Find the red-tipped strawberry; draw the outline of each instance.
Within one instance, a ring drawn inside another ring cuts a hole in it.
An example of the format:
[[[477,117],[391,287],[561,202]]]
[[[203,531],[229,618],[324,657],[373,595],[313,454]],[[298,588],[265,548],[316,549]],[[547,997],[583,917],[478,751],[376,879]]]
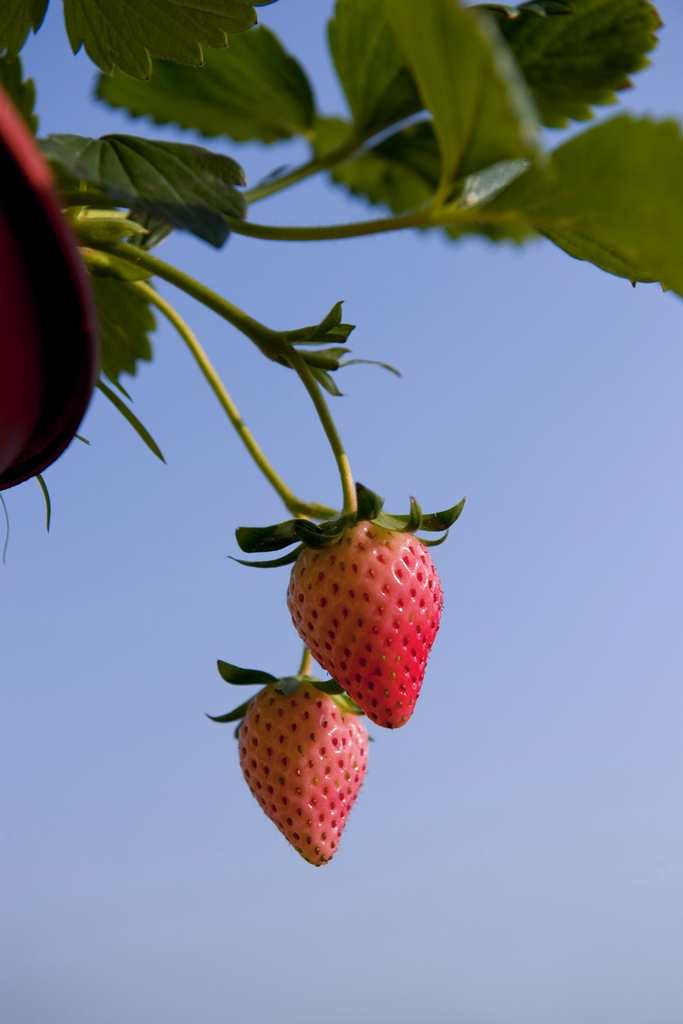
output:
[[[316,867],[329,862],[336,852],[348,814],[358,794],[366,772],[368,741],[367,731],[357,715],[344,713],[331,697],[304,683],[295,693],[288,695],[277,692],[273,685],[266,686],[250,703],[239,732],[240,763],[248,785],[265,812],[304,859]]]
[[[441,586],[426,545],[414,535],[415,531],[446,532],[459,517],[466,499],[445,511],[424,516],[413,498],[409,515],[393,516],[382,511],[382,499],[358,484],[358,512],[342,514],[318,525],[307,520],[292,520],[265,528],[240,528],[236,535],[242,550],[253,553],[275,551],[299,542],[296,550],[269,563],[247,561],[242,564],[279,566],[293,563],[287,601],[296,629],[315,658],[375,723],[388,728],[399,728],[411,717],[423,680],[427,660],[438,629],[442,606]]]
[[[439,579],[427,549],[413,534],[393,532],[366,520],[346,530],[337,543],[321,550],[303,549],[292,569],[287,601],[295,627],[317,661],[378,725],[396,729],[409,720],[420,692],[428,656],[438,630],[443,601]]]

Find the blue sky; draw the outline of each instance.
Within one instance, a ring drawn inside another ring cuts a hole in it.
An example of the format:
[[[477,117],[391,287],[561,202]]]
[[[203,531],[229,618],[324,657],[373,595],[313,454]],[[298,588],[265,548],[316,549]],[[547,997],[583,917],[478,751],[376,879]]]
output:
[[[540,242],[521,250],[407,234],[338,243],[283,245],[233,237],[220,253],[182,235],[161,251],[269,326],[312,324],[342,298],[355,355],[397,364],[401,380],[372,367],[349,367],[333,409],[358,479],[386,496],[389,511],[404,511],[411,493],[430,511],[469,496],[465,514],[434,556],[445,591],[445,610],[417,713],[396,735],[375,730],[367,779],[334,862],[316,871],[297,856],[261,812],[241,777],[232,730],[206,721],[240,702],[215,672],[216,657],[283,675],[296,670],[301,652],[284,603],[288,570],[261,573],[235,565],[234,528],[285,519],[284,510],[250,463],[176,336],[163,325],[155,336],[155,363],[129,382],[135,410],[165,451],[166,467],[152,457],[111,407],[96,398],[81,429],[91,447],[76,444],[45,474],[55,508],[49,537],[36,483],[7,492],[12,534],[0,585],[3,660],[0,726],[2,909],[0,1019],[5,1024],[268,1024],[341,1024],[351,1019],[370,1024],[675,1024],[683,1023],[683,862],[681,722],[683,307],[655,286],[631,286]],[[203,341],[250,426],[286,480],[304,497],[335,504],[339,488],[322,433],[293,375],[269,363],[224,323],[179,296],[176,303]],[[126,131],[196,141],[107,110],[88,100],[94,73],[87,59],[70,57],[55,3],[45,27],[25,50],[25,64],[37,83],[42,133]],[[283,0],[260,13],[308,68],[325,112],[344,109],[322,45],[331,3]],[[629,111],[680,118],[683,14],[675,0],[663,0],[661,46],[621,103]],[[255,207],[251,218],[266,223],[327,223],[368,217],[367,208],[316,180]],[[250,180],[305,155],[299,143],[268,149],[216,143],[242,163]]]

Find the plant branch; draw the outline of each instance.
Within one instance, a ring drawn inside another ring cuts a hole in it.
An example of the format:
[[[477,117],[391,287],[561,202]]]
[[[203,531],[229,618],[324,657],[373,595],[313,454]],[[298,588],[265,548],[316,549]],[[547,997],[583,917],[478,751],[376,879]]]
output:
[[[295,516],[318,518],[325,518],[336,514],[334,510],[316,503],[307,503],[297,497],[274,469],[241,417],[240,413],[195,334],[174,308],[153,288],[147,282],[135,282],[130,285],[160,311],[175,328],[188,347],[208,383],[255,463],[282,500],[288,510]]]
[[[231,217],[225,217],[234,233],[265,240],[280,241],[313,241],[334,240],[357,237],[417,227],[429,227],[435,223],[432,211],[421,210],[398,216],[348,224],[317,227],[287,227],[263,225]]]
[[[292,347],[288,354],[288,361],[300,378],[311,398],[315,407],[324,430],[332,448],[339,471],[343,495],[343,513],[353,513],[357,511],[357,499],[355,487],[349,461],[339,434],[337,430],[322,392],[310,368],[298,351]]]
[[[258,322],[240,309],[189,275],[162,260],[143,249],[125,242],[117,242],[102,246],[104,250],[148,271],[177,287],[216,313],[253,341],[266,357],[278,363],[286,360],[286,348],[279,333]]]
[[[351,155],[366,141],[366,137],[359,137],[353,136],[344,143],[322,156],[314,157],[308,162],[277,178],[264,182],[245,192],[244,197],[249,205],[322,171],[327,170]]]

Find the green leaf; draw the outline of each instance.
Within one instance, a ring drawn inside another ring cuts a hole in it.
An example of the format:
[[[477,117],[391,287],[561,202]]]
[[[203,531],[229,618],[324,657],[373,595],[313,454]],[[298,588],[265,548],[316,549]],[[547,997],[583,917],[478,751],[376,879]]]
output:
[[[319,384],[331,395],[335,397],[342,397],[342,393],[338,388],[334,381],[326,370],[315,367],[311,367],[311,372]]]
[[[438,186],[441,164],[439,150],[432,122],[419,122],[396,133],[376,146],[361,152],[357,157],[334,167],[331,173],[332,179],[356,195],[362,196],[372,203],[386,206],[395,213],[401,213],[423,206],[430,198]]]
[[[635,281],[657,281],[683,295],[683,190],[680,183],[683,164],[683,140],[679,126],[672,122],[654,122],[648,119],[636,120],[623,116],[595,126],[554,151],[548,170],[532,168],[520,177],[506,191],[480,212],[490,222],[521,222],[543,234],[575,258],[590,261],[607,272]]]
[[[386,0],[389,17],[417,82],[424,104],[432,114],[441,157],[441,184],[443,188],[456,179],[502,160],[532,156],[535,152],[535,112],[525,84],[493,22],[460,7],[452,0],[432,0],[428,3],[416,3],[412,0]]]
[[[433,532],[439,532],[443,530],[448,530],[457,520],[460,516],[464,508],[467,499],[463,497],[460,502],[449,509],[424,516],[419,530]]]
[[[365,713],[353,700],[353,699],[344,692],[340,694],[331,694],[332,698],[335,702],[342,712],[360,716],[364,715]]]
[[[314,101],[309,83],[300,65],[285,50],[275,35],[264,26],[231,38],[229,49],[207,51],[202,69],[198,70],[165,61],[155,61],[152,80],[143,84],[116,70],[112,76],[99,76],[96,96],[114,107],[123,107],[135,116],[148,115],[158,124],[175,123],[184,128],[197,130],[207,137],[225,135],[237,141],[256,139],[268,143],[310,132],[314,118]]]
[[[218,659],[217,664],[219,673],[224,681],[234,685],[255,685],[264,686],[275,681],[276,677],[268,673],[258,670],[244,669]]]
[[[220,723],[228,723],[238,721],[244,718],[253,698],[251,698],[229,713],[221,716],[211,716],[207,714],[206,717],[215,722]]]
[[[118,386],[121,372],[136,375],[138,362],[152,360],[152,346],[148,334],[156,328],[155,319],[149,304],[144,297],[129,284],[111,277],[93,277],[91,281],[94,295],[99,329],[101,350],[101,370],[112,383]]]
[[[252,561],[240,559],[232,559],[240,564],[248,567],[263,568],[276,568],[295,563],[304,546],[300,544],[297,548],[280,558],[267,561]]]
[[[408,116],[421,110],[423,105],[389,22],[385,5],[379,0],[337,0],[334,17],[329,24],[329,42],[336,69],[354,118],[356,135],[367,137]]]
[[[356,483],[356,489],[358,508],[358,512],[357,517],[359,521],[367,520],[372,521],[378,516],[382,508],[384,502],[383,498],[360,483]]]
[[[292,695],[294,693],[299,690],[302,684],[302,679],[298,677],[282,677],[276,681],[274,688],[276,692],[286,696]]]
[[[157,457],[163,462],[166,462],[158,446],[151,435],[144,426],[132,412],[112,390],[100,380],[96,386],[109,400],[129,423],[144,442]]]
[[[246,0],[135,0],[134,4],[127,0],[64,0],[64,14],[69,39],[74,53],[83,45],[91,60],[104,72],[110,73],[116,65],[134,78],[148,79],[152,71],[152,56],[193,66],[201,66],[203,59],[202,46],[219,48],[228,45],[227,33],[241,33],[256,23],[256,14],[251,3]]]
[[[615,92],[630,86],[629,75],[647,66],[649,62],[645,55],[656,46],[655,32],[662,24],[655,7],[646,0],[573,0],[574,14],[568,16],[540,18],[527,13],[514,20],[501,17],[499,24],[530,87],[544,124],[553,127],[565,127],[569,119],[585,120],[593,117],[592,106],[616,102]]]
[[[37,32],[41,25],[46,13],[49,0],[3,0],[0,4],[0,54],[6,53],[9,58],[16,56],[23,46],[31,30]]]
[[[101,189],[119,205],[132,208],[141,208],[181,229],[188,230],[218,248],[230,234],[223,215],[242,217],[245,207],[244,198],[233,186],[244,183],[244,173],[235,161],[197,146],[154,141],[126,135],[110,135],[95,139],[72,135],[52,135],[40,142],[44,155],[68,173]]]
[[[38,131],[38,116],[34,113],[35,97],[35,86],[32,79],[23,79],[21,59],[17,56],[13,58],[0,56],[0,85],[9,96],[33,135]],[[0,40],[4,37],[0,36]]]
[[[317,690],[328,695],[340,695],[345,692],[342,686],[332,679],[324,680],[319,680],[313,677],[305,677],[304,681],[309,683]]]
[[[259,528],[240,527],[235,532],[237,542],[241,550],[247,553],[264,553],[283,549],[297,541],[296,526],[298,520],[289,520],[282,523],[267,527]]]

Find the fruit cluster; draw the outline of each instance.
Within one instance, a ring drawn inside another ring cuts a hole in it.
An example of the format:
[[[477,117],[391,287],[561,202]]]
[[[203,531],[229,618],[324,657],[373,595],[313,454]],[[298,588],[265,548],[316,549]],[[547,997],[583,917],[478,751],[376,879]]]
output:
[[[409,516],[390,516],[381,511],[381,499],[358,485],[358,511],[316,525],[307,520],[294,520],[264,529],[239,529],[236,534],[242,549],[250,553],[272,551],[300,542],[291,554],[270,563],[244,563],[282,565],[293,561],[287,600],[294,625],[307,649],[299,675],[281,678],[218,661],[219,672],[228,683],[263,687],[253,699],[214,721],[241,722],[237,729],[240,763],[249,788],[266,813],[302,857],[318,867],[334,857],[349,812],[359,792],[367,769],[368,733],[359,717],[364,713],[376,724],[392,730],[404,726],[414,711],[424,677],[427,660],[439,627],[443,601],[441,586],[425,541],[416,538],[415,530],[446,531],[461,513],[464,501],[444,512],[425,517],[414,500]],[[311,656],[330,674],[330,680],[320,680],[308,674]]]

